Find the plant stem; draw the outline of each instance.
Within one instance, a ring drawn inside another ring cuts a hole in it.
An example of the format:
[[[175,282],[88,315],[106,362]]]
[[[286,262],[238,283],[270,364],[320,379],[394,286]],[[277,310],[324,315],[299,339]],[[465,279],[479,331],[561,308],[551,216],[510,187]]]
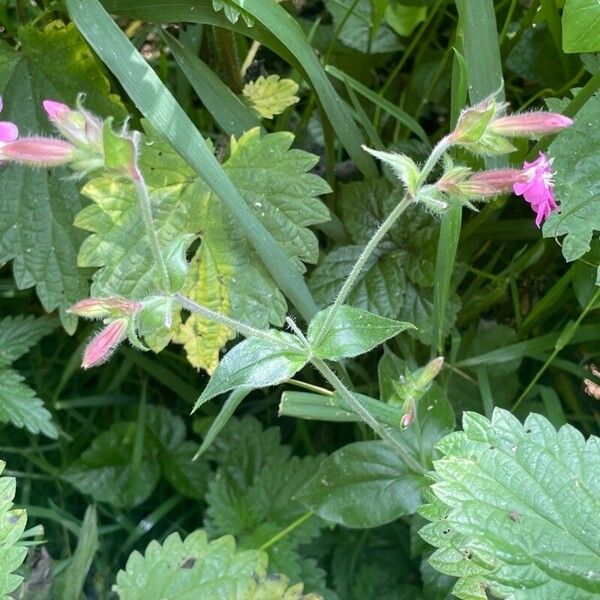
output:
[[[384,440],[390,444],[398,453],[410,469],[420,474],[426,473],[426,468],[413,458],[391,433],[387,428],[379,423],[345,386],[323,360],[313,357],[310,361],[322,375],[347,402],[354,412]]]
[[[135,186],[139,201],[140,208],[151,250],[155,263],[158,269],[161,283],[162,291],[167,294],[170,290],[170,281],[166,264],[163,258],[157,233],[155,228],[151,202],[147,187],[142,173],[136,165],[131,175],[131,178]]]
[[[355,283],[367,261],[379,243],[387,233],[402,213],[404,212],[414,199],[411,195],[406,194],[402,200],[387,217],[365,247],[352,269],[339,292],[321,330],[319,337],[315,345],[316,347],[322,341],[335,317],[336,313],[345,301],[355,284]]]
[[[259,549],[260,551],[264,551],[282,539],[288,534],[295,529],[314,516],[315,513],[313,511],[309,511],[300,517],[283,530],[279,532],[262,545]]]
[[[273,336],[267,331],[255,328],[244,323],[212,310],[193,301],[180,293],[176,293],[173,297],[179,303],[187,310],[195,314],[198,314],[206,318],[220,323],[238,332],[246,337],[256,337],[264,339],[280,347],[289,347],[297,350],[297,347],[291,345],[280,339]]]
[[[421,171],[419,179],[417,183],[417,188],[420,188],[426,181],[431,172],[445,153],[450,147],[452,143],[450,136],[445,136],[436,144]]]

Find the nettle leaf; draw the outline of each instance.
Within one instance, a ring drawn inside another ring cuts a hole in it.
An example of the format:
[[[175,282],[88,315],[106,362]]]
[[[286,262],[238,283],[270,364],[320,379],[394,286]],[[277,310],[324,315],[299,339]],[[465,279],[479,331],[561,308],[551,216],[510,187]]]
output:
[[[211,481],[206,499],[208,504],[206,526],[211,535],[234,534],[241,548],[259,548],[291,524],[306,515],[306,508],[294,496],[313,475],[323,457],[291,457],[291,448],[281,444],[278,428],[263,429],[259,421],[251,417],[231,420],[209,451],[218,464],[216,477]],[[321,519],[312,516],[296,527],[281,539],[270,545],[267,551],[271,569],[284,574],[294,583],[305,581],[305,586],[308,591],[324,592],[326,588],[324,573],[314,565],[314,561],[303,551],[300,555],[299,546],[315,540],[325,524]]]
[[[91,292],[93,296],[120,296],[132,299],[141,299],[159,292],[159,276],[145,229],[137,195],[133,182],[124,178],[118,178],[111,174],[96,177],[85,184],[80,192],[94,202],[77,214],[75,223],[78,227],[93,232],[82,244],[78,258],[80,266],[99,268],[94,274]],[[198,178],[189,179],[189,170],[179,168],[183,161],[161,140],[151,130],[141,144],[140,164],[146,179],[153,208],[154,223],[163,255],[166,259],[171,248],[189,239],[190,235],[199,231],[201,226],[201,211],[199,199],[208,189]]]
[[[302,595],[302,584],[289,588],[286,577],[267,575],[267,555],[257,550],[236,550],[234,537],[226,536],[209,542],[204,531],[198,529],[182,540],[178,533],[169,534],[162,545],[152,540],[143,556],[137,551],[130,555],[125,570],[118,571],[116,584],[112,587],[121,600],[160,600],[167,597],[182,600],[196,600],[200,598],[226,598],[230,600],[319,600],[317,595]]]
[[[83,205],[77,188],[64,169],[34,169],[10,165],[0,170],[0,187],[3,191],[2,209],[0,213],[0,264],[13,260],[13,272],[18,288],[23,289],[35,286],[42,305],[49,312],[57,308],[64,309],[76,301],[88,295],[87,273],[77,267],[76,254],[85,236],[73,226],[73,219]],[[80,35],[75,26],[54,22],[41,31],[30,25],[19,29],[20,52],[15,52],[4,44],[0,45],[0,90],[4,101],[3,120],[15,122],[24,134],[55,134],[42,108],[42,101],[47,98],[73,104],[79,92],[86,92],[86,107],[105,115],[110,114],[118,118],[125,118],[125,109],[117,97],[109,93],[109,81],[102,67]],[[76,322],[63,316],[63,320],[70,330]]]
[[[430,341],[433,304],[433,294],[438,225],[433,217],[423,211],[421,206],[408,208],[369,259],[348,298],[349,304],[391,319],[400,319],[414,324],[417,329],[408,332],[425,343]],[[317,301],[324,306],[332,304],[339,290],[363,249],[381,223],[402,198],[402,191],[382,178],[365,182],[357,182],[342,186],[342,191],[340,203],[343,221],[349,231],[352,241],[351,245],[336,247],[325,256],[311,274],[309,283]],[[458,297],[453,295],[448,304],[448,315],[444,322],[447,330],[453,326],[459,303]]]
[[[219,364],[204,390],[194,406],[194,410],[209,400],[218,395],[237,388],[253,389],[277,385],[282,383],[289,379],[308,362],[308,349],[293,335],[273,330],[269,332],[274,341],[261,338],[252,338],[242,341],[230,350]]]
[[[600,595],[600,482],[597,475],[600,469],[600,440],[593,436],[587,440],[573,427],[565,425],[557,432],[546,418],[532,413],[522,425],[510,412],[496,408],[490,421],[478,414],[467,412],[463,418],[463,431],[452,433],[438,442],[437,449],[443,457],[434,462],[436,482],[432,487],[431,502],[420,510],[432,522],[421,530],[422,538],[437,548],[429,561],[439,571],[460,578],[452,592],[456,596],[463,599],[510,598],[517,600],[548,598],[592,599]]]
[[[595,52],[600,51],[600,5],[594,0],[567,0],[563,13],[562,23],[563,27],[563,48],[565,52],[570,53]]]
[[[328,184],[321,178],[308,172],[316,163],[319,157],[290,147],[294,138],[288,131],[269,134],[261,138],[259,129],[253,129],[232,142],[230,158],[224,163],[224,169],[250,206],[286,252],[302,268],[302,263],[316,263],[319,255],[318,240],[308,226],[329,221],[329,211],[316,196],[331,192]],[[191,264],[187,292],[191,298],[202,304],[265,330],[271,324],[279,326],[283,324],[286,312],[285,299],[236,221],[217,198],[208,193],[201,199],[202,221],[201,234],[202,242]],[[231,334],[228,329],[193,314],[185,322],[175,339],[185,345],[191,363],[210,372],[217,366],[219,352]]]
[[[24,578],[14,573],[24,561],[27,554],[27,547],[18,543],[25,529],[27,518],[25,509],[12,509],[16,488],[16,480],[11,477],[0,477],[0,597],[7,600],[10,594],[17,588]],[[0,460],[0,474],[4,471],[5,463]]]
[[[247,83],[244,87],[242,91],[251,107],[259,113],[264,118],[271,119],[276,115],[280,114],[287,108],[297,103],[300,99],[296,95],[299,89],[299,85],[293,79],[282,79],[277,75],[272,75],[265,77],[261,75],[254,81]]]
[[[161,473],[178,492],[191,498],[202,498],[206,490],[209,471],[207,463],[202,460],[192,461],[200,445],[186,440],[185,424],[182,419],[163,407],[148,406],[145,422],[141,463],[135,475],[132,460],[138,427],[138,422],[118,422],[95,438],[93,442],[65,472],[62,477],[83,493],[91,495],[96,501],[106,502],[120,508],[135,506],[143,502],[151,495],[159,480]]]
[[[307,338],[313,349],[315,355],[320,358],[331,360],[339,360],[364,354],[405,330],[414,327],[411,323],[394,321],[355,307],[343,305],[336,313],[327,333],[319,344],[315,345],[321,337],[324,326],[331,311],[331,306],[316,314],[308,327]]]
[[[544,224],[543,231],[544,237],[565,236],[562,242],[562,251],[567,262],[583,257],[590,249],[594,232],[600,231],[600,181],[597,175],[600,168],[600,131],[588,124],[595,123],[600,117],[600,93],[596,93],[582,108],[578,113],[574,124],[559,135],[550,146],[548,152],[554,158],[555,180],[555,193],[560,205],[560,212],[551,215]]]
[[[15,370],[3,367],[0,371],[0,422],[9,422],[16,427],[25,428],[33,434],[42,433],[48,437],[55,439],[58,437],[58,431],[52,420],[50,412],[45,408],[42,400],[38,398],[35,391],[24,383],[24,378]]]
[[[45,408],[42,400],[36,397],[36,392],[26,384],[23,376],[10,367],[11,363],[25,354],[46,335],[54,329],[54,324],[51,318],[39,318],[18,316],[4,318],[0,323],[0,422],[8,422],[17,427],[26,429],[35,434],[42,433],[51,438],[57,439],[58,431],[52,421],[50,412]]]
[[[421,492],[426,482],[424,476],[413,472],[386,441],[369,441],[349,444],[336,451],[324,461],[315,475],[304,487],[296,497],[325,519],[349,527],[366,528],[378,526],[394,520],[403,515],[415,513],[421,501]]]
[[[394,32],[385,25],[380,25],[373,33],[374,10],[373,3],[368,0],[326,0],[325,5],[328,11],[332,15],[338,39],[345,45],[361,52],[377,53],[386,52],[393,52],[400,49],[402,45]]]

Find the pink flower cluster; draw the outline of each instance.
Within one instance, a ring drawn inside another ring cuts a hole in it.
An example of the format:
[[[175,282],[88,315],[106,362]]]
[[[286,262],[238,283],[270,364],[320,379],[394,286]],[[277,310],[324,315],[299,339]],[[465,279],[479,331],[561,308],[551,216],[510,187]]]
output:
[[[0,125],[0,162],[9,161],[34,166],[60,166],[68,163],[74,158],[76,150],[74,146],[67,142],[59,139],[39,137],[19,137],[18,127],[12,122],[2,121]],[[0,111],[2,111],[3,105],[2,99],[0,96]]]

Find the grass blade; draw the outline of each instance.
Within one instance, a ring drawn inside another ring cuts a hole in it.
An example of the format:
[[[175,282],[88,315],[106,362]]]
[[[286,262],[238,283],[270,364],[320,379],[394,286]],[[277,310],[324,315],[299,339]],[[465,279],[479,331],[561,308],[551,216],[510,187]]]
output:
[[[66,4],[70,15],[80,31],[99,56],[120,82],[140,111],[160,134],[167,140],[207,183],[238,221],[281,290],[292,302],[305,319],[309,319],[318,309],[299,270],[289,259],[228,178],[201,135],[157,75],[107,13],[98,0],[67,0]]]

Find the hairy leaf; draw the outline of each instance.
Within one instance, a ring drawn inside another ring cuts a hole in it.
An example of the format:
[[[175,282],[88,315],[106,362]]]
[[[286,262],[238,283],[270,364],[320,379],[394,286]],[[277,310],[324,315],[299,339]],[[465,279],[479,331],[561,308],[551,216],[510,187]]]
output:
[[[321,337],[326,320],[331,311],[331,307],[322,310],[315,316],[309,325],[307,338],[316,356],[324,359],[335,360],[357,356],[365,353],[405,330],[414,327],[409,323],[396,321],[379,316],[364,310],[343,304],[337,312],[326,334],[317,346],[316,343]]]
[[[44,406],[43,401],[36,397],[36,392],[24,383],[24,378],[15,370],[8,368],[0,368],[0,422],[10,422],[15,426],[20,428],[24,427],[32,433],[42,433],[47,436],[54,439],[58,437],[58,431],[52,422],[50,413]]]
[[[46,335],[52,332],[54,325],[50,318],[35,318],[32,316],[17,316],[15,317],[6,317],[0,321],[0,367],[6,366],[19,358],[25,354]]]
[[[0,598],[8,599],[10,594],[18,587],[23,578],[14,573],[23,562],[27,553],[27,548],[19,543],[21,537],[25,529],[27,519],[25,509],[12,509],[16,488],[16,479],[9,477],[0,477]],[[0,460],[0,474],[4,471],[5,463]]]
[[[289,379],[308,362],[308,356],[307,349],[293,335],[273,330],[270,333],[274,341],[266,340],[262,338],[251,338],[241,342],[228,352],[220,363],[194,406],[194,410],[212,398],[233,389],[252,389],[266,387],[280,384]]]
[[[287,108],[297,103],[299,99],[296,95],[300,86],[292,79],[282,79],[277,75],[271,75],[266,78],[262,75],[254,81],[247,83],[242,91],[250,105],[255,110],[264,118],[271,119],[276,115],[281,113]]]
[[[86,273],[77,267],[76,255],[84,235],[73,226],[73,220],[82,203],[75,185],[63,169],[45,170],[10,165],[0,170],[0,187],[5,191],[0,218],[0,264],[13,259],[13,272],[19,289],[35,286],[45,310],[64,309],[87,294],[88,286]],[[0,91],[4,99],[3,120],[15,121],[23,134],[54,134],[40,103],[49,98],[73,104],[78,93],[86,92],[86,107],[119,118],[125,117],[124,107],[116,96],[109,94],[109,81],[74,25],[65,26],[55,21],[41,31],[30,25],[19,29],[20,51],[16,52],[0,44],[0,81],[5,85]]]
[[[227,536],[208,542],[205,531],[197,530],[182,540],[178,533],[169,534],[162,545],[155,541],[150,542],[143,557],[137,550],[128,559],[126,569],[119,572],[113,589],[119,596],[120,600],[157,600],[169,597],[185,600],[224,598],[232,600],[318,600],[319,596],[311,595],[305,596],[302,592],[302,585],[289,588],[286,577],[266,575],[267,557],[264,553],[254,550],[241,551],[236,549],[233,537]]]
[[[559,135],[549,147],[549,154],[554,158],[555,180],[555,194],[560,206],[560,212],[552,214],[543,225],[543,233],[545,237],[565,236],[562,242],[562,251],[567,262],[580,258],[590,250],[593,235],[600,230],[600,181],[597,176],[600,165],[600,130],[589,125],[600,117],[600,93],[596,93],[583,107],[578,113],[574,124]]]
[[[548,420],[532,413],[523,424],[505,410],[495,409],[491,422],[477,413],[464,413],[463,431],[452,433],[441,440],[436,447],[443,457],[434,462],[436,481],[432,487],[431,503],[421,509],[423,516],[433,522],[421,529],[422,538],[437,548],[429,561],[437,570],[460,578],[452,592],[459,598],[484,600],[490,597],[509,597],[518,600],[544,598],[592,599],[600,595],[600,512],[599,508],[600,486],[596,475],[600,467],[600,440],[594,436],[587,440],[571,426],[565,425],[557,433]]]

